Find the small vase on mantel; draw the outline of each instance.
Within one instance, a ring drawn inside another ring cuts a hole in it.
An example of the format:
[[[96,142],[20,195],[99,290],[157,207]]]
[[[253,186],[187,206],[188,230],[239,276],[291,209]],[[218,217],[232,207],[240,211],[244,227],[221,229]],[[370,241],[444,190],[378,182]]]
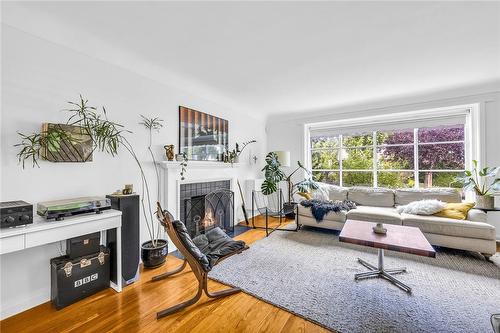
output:
[[[173,161],[174,159],[175,154],[174,151],[174,145],[165,145],[164,147],[167,160],[169,161]]]
[[[484,209],[493,209],[494,207],[494,196],[488,195],[477,195],[476,193],[476,203],[475,207],[477,208]]]

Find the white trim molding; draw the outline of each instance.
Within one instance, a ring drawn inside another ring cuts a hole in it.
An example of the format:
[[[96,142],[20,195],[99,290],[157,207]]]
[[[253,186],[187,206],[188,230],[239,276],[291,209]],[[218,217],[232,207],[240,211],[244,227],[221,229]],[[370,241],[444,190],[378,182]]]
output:
[[[320,135],[340,135],[354,131],[373,132],[381,130],[385,130],[409,128],[428,127],[457,123],[464,124],[465,131],[464,145],[465,143],[465,169],[470,169],[472,165],[472,160],[477,160],[481,166],[485,159],[485,131],[484,102],[465,104],[403,112],[398,112],[353,118],[311,123],[304,124],[304,156],[305,164],[309,170],[312,170],[311,149],[310,143],[311,131]],[[415,175],[415,183],[418,187],[418,169]],[[418,152],[414,151],[416,162]],[[374,163],[376,163],[375,151],[374,153]],[[410,171],[415,172],[416,166]],[[418,142],[415,139],[414,146]],[[416,138],[416,131],[414,134]]]

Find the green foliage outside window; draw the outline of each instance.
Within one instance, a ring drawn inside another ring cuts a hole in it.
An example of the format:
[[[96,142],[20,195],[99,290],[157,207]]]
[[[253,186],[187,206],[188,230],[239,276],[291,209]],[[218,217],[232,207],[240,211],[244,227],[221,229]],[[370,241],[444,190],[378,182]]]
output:
[[[461,187],[453,181],[462,171],[465,167],[464,138],[464,128],[462,124],[457,126],[443,126],[432,128],[421,128],[414,133],[413,129],[382,132],[376,132],[375,137],[377,148],[374,157],[373,133],[363,134],[344,135],[341,142],[340,136],[334,137],[312,137],[311,142],[311,158],[314,180],[339,185],[340,181],[340,167],[342,163],[342,185],[347,186],[374,186],[373,171],[375,158],[377,163],[377,185],[381,187],[398,188],[410,188],[415,186],[414,136],[417,135],[419,142],[418,164],[420,171],[418,177],[420,187]],[[443,169],[452,171],[438,171]]]

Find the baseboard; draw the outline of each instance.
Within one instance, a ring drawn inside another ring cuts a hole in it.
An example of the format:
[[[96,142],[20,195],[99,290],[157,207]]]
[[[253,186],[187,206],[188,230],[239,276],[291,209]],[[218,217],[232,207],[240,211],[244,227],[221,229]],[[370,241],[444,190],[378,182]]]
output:
[[[7,306],[4,304],[2,304],[0,314],[0,320],[2,320],[37,306],[50,301],[50,297],[44,293],[42,294],[36,295],[16,304],[10,304]]]

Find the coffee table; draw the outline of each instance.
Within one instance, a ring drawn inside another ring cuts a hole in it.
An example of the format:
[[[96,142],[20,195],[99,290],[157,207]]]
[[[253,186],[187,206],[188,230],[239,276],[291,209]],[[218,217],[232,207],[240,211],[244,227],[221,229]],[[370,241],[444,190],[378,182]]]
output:
[[[406,267],[389,269],[384,267],[384,250],[390,250],[428,257],[435,257],[435,251],[422,233],[419,228],[398,225],[384,224],[388,232],[384,235],[374,233],[372,228],[376,225],[376,223],[352,220],[347,220],[344,225],[339,237],[339,241],[366,246],[373,247],[378,249],[378,265],[375,266],[358,257],[358,262],[370,270],[362,273],[355,274],[355,279],[358,280],[373,277],[380,277],[389,281],[408,293],[411,293],[411,288],[393,276],[396,274],[406,272]]]

